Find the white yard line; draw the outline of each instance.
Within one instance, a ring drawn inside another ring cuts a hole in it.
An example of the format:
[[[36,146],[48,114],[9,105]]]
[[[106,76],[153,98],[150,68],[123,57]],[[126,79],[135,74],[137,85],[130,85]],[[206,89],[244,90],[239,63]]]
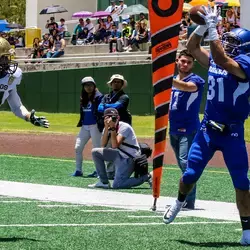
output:
[[[226,221],[224,222],[174,222],[168,225],[165,225],[163,222],[159,223],[154,222],[150,223],[103,223],[79,224],[17,224],[1,225],[0,223],[0,228],[3,227],[93,227],[101,226],[106,227],[112,226],[110,227],[119,226],[160,226],[179,225],[187,225],[206,224],[234,224],[238,222],[232,222]]]
[[[78,207],[86,207],[86,205],[82,204],[68,205],[59,205],[55,204],[57,205],[38,205],[38,207],[45,208],[63,208]]]
[[[138,210],[131,210],[121,209],[123,210],[115,209],[117,210],[111,209],[96,209],[98,210],[92,209],[94,210],[80,210],[80,211],[88,213],[102,212],[106,213],[104,212],[135,212]],[[45,208],[62,208],[79,207],[87,207],[84,205],[38,205],[38,207]]]
[[[122,209],[124,210],[80,210],[81,212],[90,213],[94,213],[98,212],[105,213],[111,213],[109,212],[113,213],[120,212],[118,213],[123,212],[127,212],[125,213],[130,212],[136,212],[136,210],[126,210]]]
[[[148,215],[150,216],[146,215],[145,216],[143,215],[144,216],[131,215],[126,216],[129,218],[140,218],[138,219],[143,218],[163,218],[163,215],[153,215],[152,216]],[[188,216],[182,215],[178,215],[177,218],[183,218]]]
[[[150,211],[150,207],[152,206],[153,199],[152,195],[119,192],[112,190],[101,190],[81,188],[61,186],[46,185],[25,183],[18,182],[0,181],[0,195],[37,200],[58,202],[91,206],[103,206],[111,208],[115,208],[131,210],[139,210]],[[209,201],[205,201],[197,200],[196,204],[197,210],[181,211],[179,215],[223,220],[239,222],[239,217],[236,205],[232,203]],[[157,211],[165,211],[165,206],[175,202],[175,198],[165,197],[160,197],[157,202]]]

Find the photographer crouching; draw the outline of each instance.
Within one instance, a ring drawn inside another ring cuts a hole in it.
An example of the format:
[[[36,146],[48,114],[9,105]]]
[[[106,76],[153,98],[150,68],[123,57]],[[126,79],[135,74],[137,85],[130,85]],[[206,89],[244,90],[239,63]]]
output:
[[[148,172],[147,165],[147,158],[145,155],[141,155],[141,150],[134,131],[132,127],[127,123],[119,121],[120,118],[117,110],[113,108],[107,108],[104,113],[104,128],[102,138],[102,148],[96,148],[92,149],[92,155],[99,178],[100,177],[99,181],[95,184],[88,186],[94,188],[110,188],[110,184],[108,178],[106,170],[105,161],[112,162],[115,166],[116,171],[115,172],[114,182],[112,187],[115,189],[127,189],[133,187],[138,186],[146,182],[151,183],[151,176]],[[135,170],[139,165],[140,171],[138,178],[132,177],[131,176]],[[111,148],[105,148],[110,140]]]

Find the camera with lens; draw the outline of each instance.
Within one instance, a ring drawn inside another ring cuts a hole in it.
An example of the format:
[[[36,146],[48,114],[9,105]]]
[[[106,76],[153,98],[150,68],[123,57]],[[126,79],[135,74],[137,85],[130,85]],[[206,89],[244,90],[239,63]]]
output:
[[[117,116],[112,116],[112,118],[111,116],[112,122],[116,122],[117,120]]]

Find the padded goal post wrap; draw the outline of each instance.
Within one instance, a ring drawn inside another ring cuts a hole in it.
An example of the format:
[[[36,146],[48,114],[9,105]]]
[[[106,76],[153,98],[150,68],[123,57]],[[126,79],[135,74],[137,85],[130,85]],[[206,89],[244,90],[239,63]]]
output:
[[[160,187],[162,175],[162,169],[166,144],[166,134],[168,123],[168,115],[171,95],[172,83],[175,67],[175,63],[179,37],[179,32],[182,15],[183,5],[184,0],[149,0],[148,3],[150,19],[151,44],[152,46],[152,80],[154,91],[155,122],[155,129],[153,161],[153,194],[154,198],[158,198],[160,194]]]

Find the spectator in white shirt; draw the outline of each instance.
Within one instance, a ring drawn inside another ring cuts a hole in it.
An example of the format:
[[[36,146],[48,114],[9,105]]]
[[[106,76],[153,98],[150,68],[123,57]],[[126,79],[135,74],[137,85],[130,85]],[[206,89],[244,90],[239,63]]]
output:
[[[113,21],[116,25],[118,28],[119,21],[118,10],[118,6],[116,5],[116,1],[114,0],[110,0],[110,3],[111,5],[107,7],[108,8],[104,11],[109,12],[110,12],[112,17]]]
[[[88,28],[89,33],[94,33],[95,32],[94,28],[95,30],[93,23],[90,22],[92,21],[88,18],[86,19],[86,23],[85,27]]]
[[[61,18],[60,21],[61,23],[58,28],[58,33],[61,37],[62,38],[63,38],[66,31],[68,31],[67,26],[66,24],[65,26],[65,19]]]
[[[127,5],[125,3],[124,5],[124,0],[119,0],[119,2],[120,6],[118,7],[119,11],[118,14],[122,13],[122,12],[126,7],[127,9]],[[128,23],[129,23],[130,20],[129,19],[130,16],[128,15],[123,15],[121,16],[122,18],[122,22],[124,22],[124,21]]]

